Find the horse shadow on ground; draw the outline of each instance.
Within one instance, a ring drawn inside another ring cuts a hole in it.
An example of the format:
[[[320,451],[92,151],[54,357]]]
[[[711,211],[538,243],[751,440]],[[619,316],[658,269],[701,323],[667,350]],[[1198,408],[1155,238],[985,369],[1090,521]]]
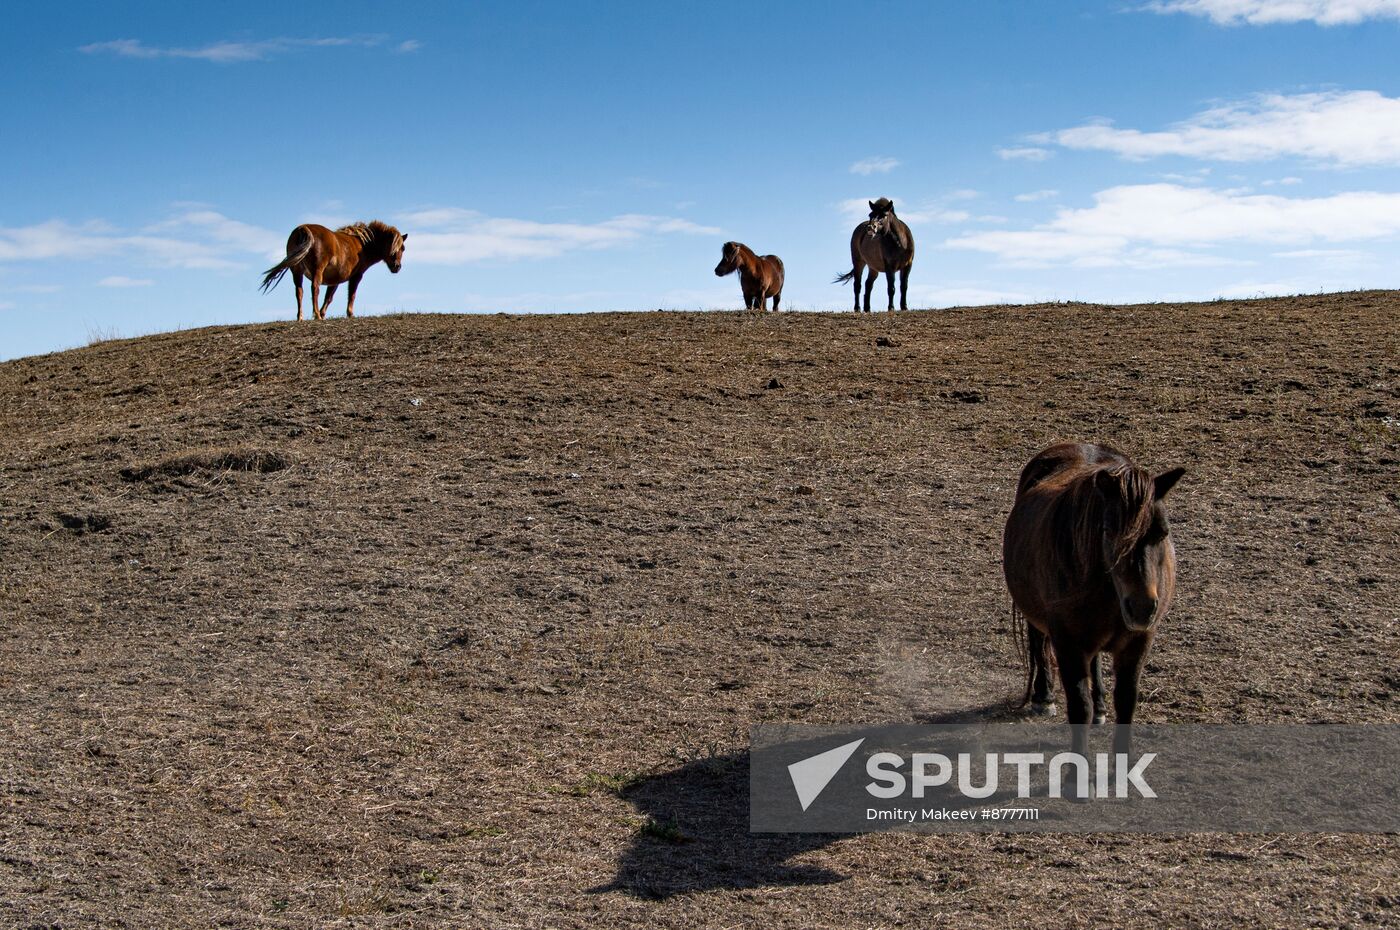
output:
[[[844,881],[848,876],[817,866],[794,864],[790,860],[850,836],[835,833],[757,834],[749,832],[749,753],[744,751],[695,760],[640,781],[620,793],[646,819],[619,860],[612,882],[589,889],[591,893],[622,892],[655,900],[705,890],[830,884]],[[1015,702],[1006,700],[974,708],[915,717],[915,724],[946,724],[1018,719]],[[968,805],[964,799],[946,802]]]
[[[745,751],[697,760],[646,779],[621,793],[646,819],[619,862],[613,882],[590,889],[592,893],[622,891],[639,897],[658,899],[705,890],[829,884],[846,880],[847,876],[825,868],[789,863],[790,859],[845,838],[840,834],[755,834],[749,832],[749,754]]]

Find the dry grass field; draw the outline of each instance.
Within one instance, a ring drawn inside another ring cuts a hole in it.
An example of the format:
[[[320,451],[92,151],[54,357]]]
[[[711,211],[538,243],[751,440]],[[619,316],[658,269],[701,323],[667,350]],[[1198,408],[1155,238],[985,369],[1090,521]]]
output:
[[[430,927],[1375,927],[1400,925],[1400,838],[1374,835],[993,835],[751,836],[747,831],[747,727],[757,722],[935,721],[1004,716],[1021,686],[999,562],[999,536],[1021,464],[1053,439],[1086,438],[1118,443],[1150,468],[1188,467],[1170,505],[1181,566],[1178,599],[1146,674],[1142,721],[1400,722],[1400,293],[1367,292],[1254,301],[1122,307],[1066,305],[869,315],[619,314],[523,317],[422,315],[206,329],[118,341],[0,366],[0,927]]]

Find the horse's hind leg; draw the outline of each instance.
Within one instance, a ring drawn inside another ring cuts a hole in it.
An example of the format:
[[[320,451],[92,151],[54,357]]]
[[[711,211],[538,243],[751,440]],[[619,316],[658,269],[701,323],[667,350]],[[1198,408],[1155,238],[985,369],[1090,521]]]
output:
[[[853,272],[854,312],[860,313],[861,309],[860,293],[865,266],[858,257],[853,255]]]
[[[1106,723],[1106,710],[1105,695],[1102,676],[1103,655],[1099,654],[1090,659],[1091,685],[1093,709],[1093,724],[1101,725]]]
[[[864,290],[864,312],[869,313],[871,296],[875,282],[880,273],[871,268],[868,272]]]
[[[313,319],[321,319],[319,308],[320,304],[320,282],[318,276],[312,275],[310,278],[311,302],[311,310],[313,315]]]
[[[327,285],[326,296],[319,315],[322,320],[326,318],[328,309],[338,288],[338,284]]]
[[[303,318],[303,275],[298,271],[293,270],[292,275],[294,284],[297,310],[297,315],[296,319],[300,322]]]
[[[1031,713],[1038,715],[1051,715],[1056,711],[1050,692],[1047,656],[1047,637],[1037,628],[1027,622],[1026,628],[1031,669]]]
[[[776,313],[779,309],[779,305],[781,297],[781,292],[773,294],[773,303],[772,310]]]

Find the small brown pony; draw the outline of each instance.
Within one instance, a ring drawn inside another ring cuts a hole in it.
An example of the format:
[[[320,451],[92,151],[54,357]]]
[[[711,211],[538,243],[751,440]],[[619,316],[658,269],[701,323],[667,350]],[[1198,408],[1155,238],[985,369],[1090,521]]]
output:
[[[778,312],[784,281],[784,267],[781,259],[774,255],[758,256],[744,244],[736,242],[726,242],[723,247],[721,260],[715,268],[715,275],[721,278],[738,270],[746,309],[766,311],[766,300],[770,295],[773,300],[773,311]]]
[[[861,223],[853,230],[851,241],[852,270],[836,278],[834,283],[854,282],[855,312],[861,312],[860,290],[862,273],[868,265],[870,271],[865,283],[864,312],[870,312],[871,293],[875,282],[881,272],[887,274],[889,311],[894,311],[895,273],[900,275],[900,309],[908,311],[907,296],[908,279],[914,256],[914,240],[909,227],[895,215],[893,202],[885,197],[875,201],[868,201],[870,209],[869,219]]]
[[[303,320],[303,275],[311,280],[312,317],[323,320],[339,284],[348,282],[347,317],[352,317],[356,292],[362,277],[371,266],[382,260],[393,274],[400,272],[406,239],[396,228],[376,220],[342,227],[334,231],[316,224],[302,224],[293,230],[287,242],[285,259],[265,272],[261,290],[266,292],[275,286],[288,271],[292,273],[297,301],[297,320]],[[319,290],[322,283],[327,286],[325,301],[318,308]]]
[[[1129,752],[1131,724],[1138,699],[1139,679],[1159,622],[1169,609],[1175,583],[1175,556],[1163,500],[1186,471],[1178,467],[1154,476],[1116,449],[1103,445],[1067,442],[1051,446],[1034,457],[1023,469],[1003,539],[1004,573],[1013,602],[1013,619],[1024,615],[1024,645],[1028,660],[1025,702],[1037,713],[1053,713],[1048,680],[1049,650],[1053,650],[1064,691],[1068,723],[1078,725],[1107,721],[1099,656],[1110,652],[1114,661],[1115,752]],[[1083,751],[1087,737],[1084,726],[1073,726],[1075,751]]]

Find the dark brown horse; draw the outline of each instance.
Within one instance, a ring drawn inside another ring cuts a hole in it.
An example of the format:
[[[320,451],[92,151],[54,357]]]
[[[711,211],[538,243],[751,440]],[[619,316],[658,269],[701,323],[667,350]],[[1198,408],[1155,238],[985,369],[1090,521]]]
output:
[[[766,300],[770,295],[773,300],[773,311],[778,312],[784,281],[784,267],[781,259],[774,255],[758,256],[744,244],[736,242],[726,242],[723,247],[721,260],[715,268],[715,275],[722,277],[738,270],[746,309],[766,311]]]
[[[871,293],[875,282],[881,272],[887,274],[889,311],[894,311],[895,272],[900,275],[900,310],[908,310],[907,297],[908,280],[914,256],[914,240],[908,226],[895,215],[892,201],[884,197],[875,201],[869,201],[870,212],[869,219],[859,224],[852,233],[851,242],[852,270],[836,278],[835,283],[854,281],[855,312],[861,312],[860,288],[862,271],[868,266],[870,270],[865,285],[864,311],[869,313]]]
[[[376,220],[342,227],[334,231],[320,225],[306,224],[296,227],[287,240],[285,259],[265,272],[261,290],[265,292],[274,287],[289,270],[292,274],[295,287],[298,320],[302,320],[303,276],[310,279],[313,318],[323,319],[339,284],[349,282],[347,316],[352,318],[356,291],[365,272],[377,262],[384,261],[392,274],[400,272],[406,239],[396,228]],[[325,301],[318,306],[319,290],[322,283],[327,286]]]
[[[1176,561],[1163,499],[1186,471],[1179,467],[1154,476],[1111,446],[1067,442],[1051,446],[1034,457],[1022,471],[1003,540],[1004,574],[1013,602],[1013,616],[1024,615],[1025,648],[1029,658],[1025,699],[1036,713],[1053,712],[1048,683],[1049,652],[1053,650],[1064,691],[1068,723],[1078,725],[1106,722],[1099,656],[1104,651],[1114,656],[1115,751],[1127,752],[1138,695],[1140,674],[1161,618],[1167,613],[1174,591]],[[1082,751],[1087,737],[1082,726],[1074,726],[1075,751]]]

